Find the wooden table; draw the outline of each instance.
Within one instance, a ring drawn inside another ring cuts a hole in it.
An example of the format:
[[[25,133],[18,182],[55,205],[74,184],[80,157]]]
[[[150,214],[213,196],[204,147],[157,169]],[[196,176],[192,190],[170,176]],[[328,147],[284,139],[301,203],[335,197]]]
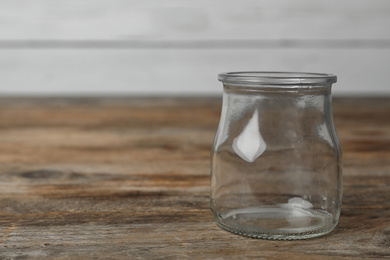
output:
[[[300,241],[271,241],[246,238],[226,232],[214,223],[209,207],[209,155],[219,118],[221,105],[220,98],[84,98],[62,99],[26,98],[0,98],[0,259],[64,259],[69,257],[79,259],[154,259],[225,259],[254,258],[285,259],[335,259],[390,258],[390,97],[384,98],[339,98],[334,100],[334,116],[344,155],[344,197],[340,223],[335,231],[325,237]]]

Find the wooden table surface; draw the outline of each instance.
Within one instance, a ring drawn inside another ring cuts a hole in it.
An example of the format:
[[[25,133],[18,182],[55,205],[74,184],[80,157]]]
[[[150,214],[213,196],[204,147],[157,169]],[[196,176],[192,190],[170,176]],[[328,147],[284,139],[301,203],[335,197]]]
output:
[[[343,150],[344,164],[344,197],[339,226],[330,234],[320,238],[298,241],[270,241],[246,238],[226,232],[214,223],[209,207],[209,162],[210,150],[219,120],[221,100],[217,98],[78,98],[69,99],[15,98],[0,98],[0,259],[156,259],[237,259],[242,258],[295,259],[337,259],[390,258],[390,97],[384,98],[334,98],[334,118]]]

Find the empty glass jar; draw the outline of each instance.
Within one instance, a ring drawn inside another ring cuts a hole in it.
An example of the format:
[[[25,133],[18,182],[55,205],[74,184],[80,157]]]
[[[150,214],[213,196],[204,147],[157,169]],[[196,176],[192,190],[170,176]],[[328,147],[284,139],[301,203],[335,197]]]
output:
[[[332,111],[331,84],[336,82],[336,76],[330,74],[279,72],[233,72],[219,74],[218,79],[224,84],[223,101],[220,122],[212,150],[211,169],[211,209],[218,224],[228,231],[247,236],[270,239],[304,239],[323,235],[333,230],[338,222],[341,207],[342,193],[342,167],[340,146],[333,122]]]

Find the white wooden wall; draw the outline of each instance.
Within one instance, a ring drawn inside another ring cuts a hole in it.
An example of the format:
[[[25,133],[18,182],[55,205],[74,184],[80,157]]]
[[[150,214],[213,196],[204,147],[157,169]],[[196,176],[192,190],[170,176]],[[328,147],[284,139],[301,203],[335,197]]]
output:
[[[390,72],[390,0],[293,0],[141,0],[0,0],[0,95],[102,95],[106,94],[149,95],[204,95],[221,93],[221,85],[217,80],[217,74],[224,71],[255,70],[305,71],[335,73],[339,79],[334,88],[334,94],[365,95],[390,94],[389,76]]]

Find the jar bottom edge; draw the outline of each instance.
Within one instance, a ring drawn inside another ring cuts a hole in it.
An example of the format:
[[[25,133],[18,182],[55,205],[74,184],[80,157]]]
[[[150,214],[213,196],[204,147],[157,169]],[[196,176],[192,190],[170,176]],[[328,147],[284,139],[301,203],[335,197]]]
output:
[[[262,206],[263,207],[234,210],[222,215],[213,213],[215,220],[219,226],[228,231],[240,235],[255,238],[275,240],[300,240],[322,236],[331,232],[336,227],[337,223],[334,223],[333,218],[331,214],[319,211],[311,210],[288,208],[283,208],[272,206],[268,207]]]

